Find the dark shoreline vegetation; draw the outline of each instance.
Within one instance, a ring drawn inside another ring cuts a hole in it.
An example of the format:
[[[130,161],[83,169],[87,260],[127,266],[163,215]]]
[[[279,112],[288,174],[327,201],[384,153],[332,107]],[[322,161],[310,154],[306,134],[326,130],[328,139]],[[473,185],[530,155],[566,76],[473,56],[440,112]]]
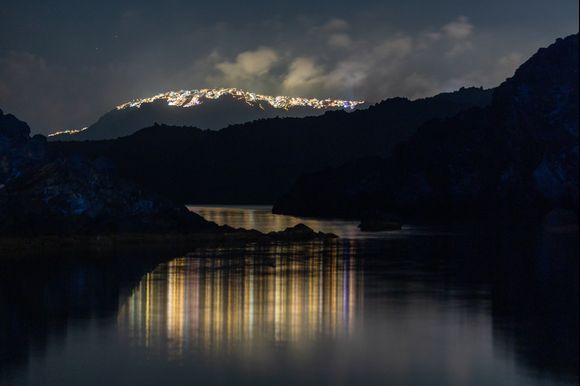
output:
[[[156,246],[154,245],[178,248],[186,252],[188,248],[220,246],[235,247],[251,245],[265,245],[275,243],[318,242],[329,242],[339,237],[331,233],[317,232],[302,224],[283,230],[263,233],[256,230],[238,229],[226,226],[221,226],[212,231],[190,233],[184,232],[173,232],[169,233],[161,232],[134,233],[71,234],[67,235],[51,234],[5,237],[0,237],[0,253],[29,252],[35,252],[39,250],[51,250],[59,248],[75,248],[81,246],[104,250],[121,246]]]
[[[118,235],[115,239],[158,238],[188,239],[197,237],[255,239],[305,239],[333,237],[316,233],[304,226],[278,234],[263,235],[253,231],[224,229],[185,209],[184,202],[213,198],[217,202],[278,199],[272,212],[294,215],[361,219],[375,230],[397,228],[400,223],[462,220],[501,221],[508,219],[540,222],[551,212],[551,221],[565,227],[578,221],[578,37],[577,33],[542,49],[519,68],[514,76],[492,91],[472,88],[415,101],[395,98],[356,112],[330,112],[318,117],[261,120],[214,131],[156,125],[127,137],[107,141],[51,142],[39,134],[31,138],[28,125],[9,114],[0,114],[0,231],[4,238],[34,238],[40,236],[73,240],[94,235]],[[305,174],[290,188],[298,174],[324,169],[314,174]]]

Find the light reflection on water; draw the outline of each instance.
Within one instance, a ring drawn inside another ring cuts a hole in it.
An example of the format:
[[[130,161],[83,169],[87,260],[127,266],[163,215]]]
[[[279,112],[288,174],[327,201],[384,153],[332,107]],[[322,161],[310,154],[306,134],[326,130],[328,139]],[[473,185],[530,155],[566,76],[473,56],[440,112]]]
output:
[[[519,228],[471,234],[443,234],[412,229],[366,237],[353,222],[308,220],[271,215],[268,208],[195,208],[207,218],[233,226],[273,231],[303,222],[315,229],[354,237],[326,242],[254,244],[238,247],[224,246],[177,252],[157,251],[145,246],[85,260],[75,253],[70,260],[40,255],[34,265],[26,261],[0,261],[0,385],[187,385],[191,384],[304,385],[545,385],[578,384],[578,238]]]
[[[251,259],[235,260],[217,257],[182,257],[161,265],[145,276],[119,311],[118,317],[119,329],[125,332],[135,344],[147,347],[166,344],[168,353],[173,357],[180,357],[184,351],[193,348],[207,352],[229,351],[235,348],[251,351],[262,345],[277,344],[298,344],[318,339],[339,338],[348,336],[355,326],[355,315],[362,307],[362,297],[363,273],[354,269],[355,260],[338,248],[333,248],[334,253],[324,258],[313,256],[306,260],[298,259],[287,261],[287,257],[278,255],[265,262]]]

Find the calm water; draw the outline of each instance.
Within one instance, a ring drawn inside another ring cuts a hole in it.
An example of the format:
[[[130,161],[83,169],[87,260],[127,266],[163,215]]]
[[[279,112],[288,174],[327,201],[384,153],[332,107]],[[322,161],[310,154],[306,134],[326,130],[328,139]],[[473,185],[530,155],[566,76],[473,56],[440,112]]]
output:
[[[327,244],[316,243],[252,245],[242,248],[209,248],[185,251],[169,248],[127,248],[103,252],[70,250],[17,259],[6,256],[0,260],[0,385],[188,385],[192,384],[303,385],[559,385],[578,384],[578,236],[511,227],[482,231],[440,232],[411,228],[367,238],[356,230],[356,222],[303,220],[315,229],[350,237]],[[238,227],[254,228],[264,231],[284,229],[302,220],[269,214],[265,208],[193,208],[208,219]]]

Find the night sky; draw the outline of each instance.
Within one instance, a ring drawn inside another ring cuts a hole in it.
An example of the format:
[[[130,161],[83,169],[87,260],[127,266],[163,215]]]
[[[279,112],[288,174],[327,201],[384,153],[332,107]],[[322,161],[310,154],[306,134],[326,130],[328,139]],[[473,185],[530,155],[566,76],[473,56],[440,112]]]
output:
[[[421,97],[466,86],[496,86],[539,47],[578,31],[578,0],[538,1],[527,0],[367,1],[294,1],[290,2],[258,1],[103,1],[87,2],[67,0],[53,1],[2,1],[0,8],[0,108],[28,122],[34,132],[47,133],[55,130],[87,126],[118,103],[168,90],[226,86],[243,88],[256,92],[297,96],[363,99],[373,101],[395,96]]]

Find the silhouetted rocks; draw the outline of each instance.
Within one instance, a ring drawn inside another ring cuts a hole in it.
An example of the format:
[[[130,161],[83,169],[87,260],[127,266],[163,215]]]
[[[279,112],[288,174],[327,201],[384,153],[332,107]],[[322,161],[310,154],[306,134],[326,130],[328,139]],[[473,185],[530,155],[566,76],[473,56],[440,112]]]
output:
[[[68,243],[96,244],[100,245],[121,242],[140,243],[145,242],[176,243],[189,243],[204,240],[242,242],[253,241],[260,242],[326,240],[337,236],[316,232],[301,224],[283,231],[264,234],[257,231],[238,229],[216,225],[191,212],[181,205],[150,192],[119,176],[111,162],[102,158],[91,160],[76,156],[66,156],[56,153],[48,155],[43,137],[29,138],[29,127],[11,115],[0,114],[0,157],[2,164],[0,191],[0,237],[4,249],[6,239],[20,238],[37,242],[31,247],[57,245],[64,240]],[[23,247],[23,243],[13,242],[14,250]]]
[[[25,122],[19,120],[11,114],[4,114],[0,109],[0,187],[19,175],[24,171],[37,165],[44,160],[46,153],[46,138],[39,135],[29,138],[30,128]]]
[[[301,177],[296,183],[274,206],[274,212],[287,214],[360,218],[375,212],[401,215],[407,218],[473,218],[510,216],[541,219],[551,208],[560,207],[578,212],[578,34],[559,40],[549,47],[540,50],[517,70],[515,75],[495,89],[491,106],[467,110],[451,118],[429,122],[420,127],[410,139],[396,148],[390,156],[383,159],[363,159]]]
[[[339,237],[331,233],[316,232],[307,226],[301,223],[291,227],[289,227],[282,231],[270,232],[266,234],[267,240],[278,241],[302,241],[323,240],[334,239]]]
[[[66,234],[103,233],[107,234],[123,232],[152,232],[171,231],[190,232],[214,230],[218,227],[204,220],[199,216],[178,205],[142,190],[115,175],[112,170],[82,159],[56,159],[23,174],[14,179],[0,191],[0,229],[4,234],[9,233],[22,235],[31,234]]]
[[[557,208],[550,211],[545,217],[543,222],[545,229],[554,232],[565,232],[572,231],[577,232],[579,223],[578,220],[578,212],[576,211],[568,210],[560,208]]]
[[[118,176],[110,163],[101,159],[91,161],[78,157],[63,157],[57,154],[48,155],[46,148],[46,142],[43,136],[28,137],[30,130],[27,124],[10,115],[0,114],[0,231],[3,236],[12,235],[18,236],[48,234],[58,235],[133,232],[206,232],[218,230],[217,226],[188,211],[184,206],[178,205],[146,191]]]
[[[396,144],[409,138],[420,125],[432,119],[451,116],[467,108],[486,105],[490,102],[491,91],[473,88],[413,101],[401,98],[390,99],[365,109],[351,112],[333,111],[317,117],[267,119],[228,127],[218,132],[193,128],[158,125],[144,129],[128,137],[107,141],[63,142],[49,142],[49,148],[71,154],[77,154],[93,158],[105,157],[112,160],[121,174],[141,186],[185,203],[272,203],[282,192],[287,191],[300,174],[339,164],[364,156],[386,156]]]
[[[226,225],[219,228],[224,234],[226,240],[231,242],[240,241],[248,241],[261,243],[284,242],[297,242],[320,241],[326,241],[338,238],[338,236],[331,233],[317,232],[301,223],[291,227],[289,227],[281,231],[274,231],[266,233],[263,233],[254,229],[248,230],[241,228],[236,229]]]

